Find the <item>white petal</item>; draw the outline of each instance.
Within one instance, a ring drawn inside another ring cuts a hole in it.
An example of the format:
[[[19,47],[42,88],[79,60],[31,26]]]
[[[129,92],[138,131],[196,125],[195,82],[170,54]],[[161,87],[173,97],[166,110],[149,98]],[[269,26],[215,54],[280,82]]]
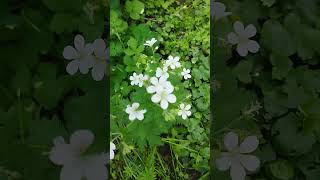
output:
[[[136,102],[132,104],[132,107],[135,111],[140,105],[140,104]]]
[[[178,113],[179,117],[180,116],[183,114],[182,110],[179,110]]]
[[[239,161],[232,161],[231,164],[231,168],[230,173],[232,180],[245,180],[246,173],[245,170],[242,165],[241,165]]]
[[[228,34],[228,42],[233,45],[237,44],[239,42],[238,37],[234,32],[232,32]]]
[[[104,77],[106,70],[106,66],[102,63],[100,64],[96,64],[92,69],[92,76],[95,81],[101,81]]]
[[[238,52],[240,56],[244,57],[248,55],[248,50],[246,44],[240,43],[237,45],[237,52]]]
[[[65,46],[63,53],[63,57],[68,60],[70,60],[75,59],[79,57],[78,52],[71,46],[67,46],[66,48]]]
[[[94,54],[98,57],[103,57],[105,54],[106,45],[104,40],[102,39],[96,39],[93,44],[94,52]]]
[[[76,35],[74,41],[75,48],[79,51],[82,51],[84,49],[85,45],[85,41],[82,35]]]
[[[253,40],[249,40],[247,43],[247,49],[252,53],[257,53],[258,52],[260,47],[258,43],[257,42]]]
[[[150,82],[154,85],[158,84],[158,78],[154,77],[151,77],[150,80]]]
[[[74,60],[69,63],[68,64],[66,68],[66,70],[70,75],[74,75],[78,70],[79,64],[79,60]]]
[[[93,64],[93,57],[87,56],[89,57],[85,57],[79,61],[79,69],[82,74],[87,74],[89,71],[89,67],[90,69]]]
[[[228,157],[224,156],[221,157],[217,159],[216,159],[215,163],[218,170],[223,171],[225,171],[229,169],[231,165],[231,162]]]
[[[229,132],[229,133],[225,135],[224,140],[224,144],[227,149],[229,152],[234,150],[234,149],[238,147],[238,135],[233,132]]]
[[[152,102],[156,103],[160,102],[161,98],[162,97],[158,94],[154,94],[151,99],[152,101]]]
[[[241,155],[239,156],[241,164],[249,171],[254,171],[258,169],[260,165],[260,161],[256,156],[250,155]]]
[[[116,147],[114,143],[112,142],[110,142],[110,151],[112,151],[116,149]]]
[[[156,92],[156,90],[155,86],[149,86],[148,88],[147,86],[147,91],[148,93],[152,93]]]
[[[182,118],[185,120],[187,117],[187,115],[186,114],[182,114]]]
[[[125,113],[131,114],[133,111],[132,107],[129,105],[127,105],[127,107],[125,111],[127,112]]]
[[[191,116],[191,111],[186,111],[186,115],[189,116]]]
[[[106,180],[108,175],[108,170],[105,166],[98,163],[93,162],[86,165],[85,172],[84,171],[86,179],[87,180]]]
[[[242,34],[244,31],[244,26],[240,21],[236,21],[233,26],[236,33],[238,34]]]
[[[259,141],[257,137],[255,136],[248,136],[248,137],[244,139],[244,140],[240,145],[240,149],[239,147],[240,153],[250,153],[256,150],[259,144]]]
[[[82,52],[86,55],[92,55],[92,54],[94,50],[94,49],[93,45],[89,43],[90,44],[86,44],[84,49],[82,50],[85,52]]]
[[[167,98],[167,101],[171,103],[175,103],[176,101],[176,96],[172,94],[169,94]]]
[[[138,120],[143,120],[144,119],[144,115],[140,110],[139,113],[138,111],[136,115],[138,116],[136,116]]]
[[[182,103],[179,105],[180,109],[184,109],[185,107],[184,103]]]
[[[71,164],[65,165],[61,170],[60,176],[60,180],[80,180],[83,175],[82,168],[78,163],[73,163]]]
[[[130,115],[129,113],[129,120],[131,120],[131,121],[136,119],[136,114],[135,113],[131,113]]]
[[[70,144],[74,147],[76,147],[79,151],[81,150],[85,150],[92,144],[94,139],[94,135],[91,131],[87,130],[78,130],[72,134],[70,138]]]
[[[110,160],[114,159],[114,155],[115,155],[113,150],[109,152],[110,154],[110,158],[109,156]]]
[[[168,101],[164,100],[161,100],[160,105],[162,109],[167,109],[168,107]]]
[[[75,154],[74,150],[72,148],[69,144],[59,144],[61,145],[54,146],[51,150],[49,154],[49,158],[54,164],[59,165],[63,165],[71,161],[73,158]]]
[[[185,110],[189,110],[191,107],[191,105],[189,104],[185,106]]]
[[[256,29],[254,26],[254,25],[251,24],[249,25],[245,28],[245,34],[247,38],[250,38],[256,35],[257,30]]]

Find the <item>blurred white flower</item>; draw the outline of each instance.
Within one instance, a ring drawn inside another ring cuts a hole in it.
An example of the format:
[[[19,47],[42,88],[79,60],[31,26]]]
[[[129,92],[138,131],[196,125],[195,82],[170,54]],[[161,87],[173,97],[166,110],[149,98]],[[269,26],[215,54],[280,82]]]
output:
[[[211,2],[210,5],[210,10],[212,15],[215,19],[216,20],[217,20],[223,17],[227,16],[231,14],[231,12],[225,12],[226,8],[224,4],[220,2]]]
[[[107,63],[107,59],[109,55],[108,49],[106,47],[105,41],[102,39],[96,39],[93,44],[95,59],[94,64],[92,70],[92,76],[94,80],[98,81],[102,80],[104,76],[106,73]]]
[[[74,75],[78,70],[79,69],[82,74],[87,74],[94,63],[94,58],[92,55],[93,51],[93,47],[90,43],[85,45],[85,41],[82,35],[76,35],[74,39],[74,47],[70,46],[66,46],[63,51],[63,54],[64,58],[68,60],[73,60],[67,65],[66,70],[70,75]]]
[[[160,104],[161,108],[165,110],[166,109],[168,108],[169,103],[175,103],[176,101],[176,96],[173,94],[172,93],[174,89],[173,87],[171,88],[167,88],[159,90],[161,91],[156,91],[156,94],[153,95],[151,99],[153,103],[159,103],[160,101]]]
[[[132,106],[128,105],[127,106],[126,111],[125,109],[126,113],[130,114],[129,115],[129,120],[133,121],[133,120],[137,119],[141,121],[142,120],[144,119],[144,113],[148,112],[144,109],[142,110],[138,110],[138,109],[140,105],[140,104],[135,102],[135,103],[132,104]]]
[[[154,38],[150,39],[152,40],[147,40],[144,45],[147,46],[151,47],[158,41]]]
[[[110,142],[110,160],[114,159],[114,154],[115,156],[114,150],[116,150],[116,147],[114,143],[112,142]]]
[[[149,80],[149,76],[147,75],[142,75],[141,77],[142,81],[146,81]]]
[[[167,67],[171,67],[169,68],[174,69],[180,67],[181,65],[179,61],[180,58],[178,57],[174,57],[170,55],[166,61],[165,60],[165,65],[163,66]]]
[[[239,147],[238,142],[238,135],[232,132],[229,132],[224,138],[224,144],[228,152],[223,152],[221,157],[217,159],[216,160],[216,165],[217,169],[221,171],[225,171],[231,168],[230,173],[232,180],[245,180],[246,174],[246,170],[250,172],[254,172],[255,171],[259,168],[260,164],[260,160],[255,156],[246,154],[251,153],[256,150],[259,144],[258,138],[255,136],[249,136],[243,140]]]
[[[63,166],[60,175],[60,180],[80,180],[84,178],[88,180],[105,180],[107,177],[107,171],[106,164],[109,158],[107,154],[105,153],[86,155],[84,155],[89,146],[93,143],[94,137],[93,133],[88,130],[78,130],[72,134],[70,138],[70,144],[66,144],[63,137],[56,137],[54,140],[54,146],[51,150],[49,154],[49,158],[54,164]]]
[[[162,69],[158,67],[156,71],[156,77],[162,77],[163,76],[167,78],[169,77],[169,75],[167,71],[168,71],[168,68],[167,67],[163,67]]]
[[[152,85],[148,86],[146,90],[147,90],[148,93],[154,93],[162,91],[164,89],[173,89],[173,88],[172,84],[168,81],[167,82],[167,78],[165,76],[161,76],[159,79],[155,77],[151,77],[150,80],[150,81]]]
[[[183,79],[187,79],[191,78],[190,71],[190,69],[187,69],[183,68],[183,72],[182,70],[181,75],[185,78]]]
[[[181,103],[179,107],[180,107],[178,113],[179,116],[182,116],[183,119],[185,119],[189,116],[191,116],[191,110],[190,112],[191,106],[190,104],[186,105],[183,103]]]
[[[240,21],[236,21],[233,26],[235,31],[228,34],[228,42],[232,44],[232,45],[236,45],[237,43],[237,51],[241,57],[242,55],[243,57],[248,55],[248,51],[252,53],[256,53],[258,52],[260,47],[258,43],[256,41],[248,39],[256,35],[257,30],[256,29],[252,24],[248,25],[245,29],[244,26]]]
[[[138,74],[137,76],[137,73],[134,72],[132,76],[129,77],[129,78],[131,81],[131,85],[139,85],[140,82],[141,84],[141,78]]]

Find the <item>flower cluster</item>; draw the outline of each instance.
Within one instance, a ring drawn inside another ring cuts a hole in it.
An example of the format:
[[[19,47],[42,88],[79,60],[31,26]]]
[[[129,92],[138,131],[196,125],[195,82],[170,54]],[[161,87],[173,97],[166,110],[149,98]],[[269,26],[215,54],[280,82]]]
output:
[[[70,75],[74,75],[79,70],[83,74],[87,74],[92,67],[91,73],[94,80],[99,81],[103,79],[106,73],[107,59],[109,53],[105,43],[103,39],[97,39],[92,43],[85,43],[84,37],[80,35],[76,35],[74,39],[74,47],[69,45],[65,47],[63,51],[63,57],[71,62],[67,64],[66,70]]]

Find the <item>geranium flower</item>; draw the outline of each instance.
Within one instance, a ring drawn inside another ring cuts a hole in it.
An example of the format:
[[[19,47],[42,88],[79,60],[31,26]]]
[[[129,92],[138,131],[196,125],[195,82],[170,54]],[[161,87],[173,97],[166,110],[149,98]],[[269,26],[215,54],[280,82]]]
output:
[[[258,43],[256,41],[248,39],[256,35],[256,28],[251,24],[244,28],[244,26],[241,22],[237,21],[236,21],[233,26],[234,26],[235,33],[233,32],[229,33],[228,36],[228,42],[232,44],[232,45],[236,45],[237,43],[237,52],[238,52],[240,56],[247,56],[248,52],[248,51],[252,53],[256,53],[258,52],[260,47]]]
[[[166,61],[165,62],[165,67],[171,67],[169,68],[174,69],[180,67],[181,65],[179,61],[180,58],[178,57],[174,57],[170,55]]]
[[[162,69],[158,67],[156,71],[156,77],[162,77],[163,76],[167,78],[169,77],[169,74],[167,73],[168,69],[167,67],[163,67]]]
[[[109,57],[109,52],[103,39],[96,39],[93,44],[95,59],[94,64],[92,70],[92,76],[94,80],[98,81],[102,80],[105,74],[106,74],[107,61],[108,55]]]
[[[110,160],[114,159],[114,155],[115,155],[114,151],[116,148],[115,144],[112,142],[110,142]]]
[[[151,77],[150,80],[150,81],[152,85],[148,86],[147,88],[147,92],[149,93],[153,93],[162,91],[164,89],[173,89],[173,88],[172,84],[168,81],[167,82],[167,78],[165,76],[161,76],[159,79],[155,77]]]
[[[187,69],[183,68],[183,72],[182,70],[181,75],[185,78],[183,79],[187,79],[191,78],[190,71],[190,69]]]
[[[147,40],[145,44],[143,45],[151,47],[158,41],[154,38],[150,39],[152,40]]]
[[[191,116],[191,110],[190,112],[191,107],[192,106],[188,104],[188,105],[183,104],[185,103],[181,103],[179,107],[181,108],[179,110],[178,113],[179,116],[182,116],[183,119],[185,119],[189,116]]]
[[[74,75],[78,70],[79,69],[82,74],[87,74],[94,63],[94,59],[92,55],[93,51],[93,47],[90,43],[85,45],[85,41],[82,35],[76,35],[74,39],[74,47],[70,46],[66,46],[64,49],[63,54],[64,58],[68,60],[73,60],[67,65],[66,70],[70,75]]]
[[[251,153],[256,150],[259,144],[258,138],[255,136],[250,136],[244,139],[244,141],[238,147],[238,135],[232,132],[229,132],[224,138],[224,144],[228,152],[224,152],[220,158],[216,159],[216,163],[217,169],[222,170],[220,171],[225,171],[231,168],[230,173],[232,180],[244,180],[246,175],[246,170],[250,172],[254,172],[258,169],[260,165],[260,161],[257,157],[252,155],[248,155],[248,153]]]
[[[225,12],[226,8],[224,4],[220,2],[211,2],[210,6],[210,10],[212,15],[215,19],[216,20],[217,20],[223,17],[227,16],[231,14],[231,12]]]
[[[66,144],[63,137],[56,137],[54,140],[54,147],[50,150],[49,158],[54,164],[63,166],[60,175],[60,180],[80,180],[85,177],[88,180],[105,180],[107,177],[107,171],[106,164],[108,160],[108,155],[105,153],[96,154],[88,155],[84,155],[89,146],[93,143],[94,137],[93,133],[88,130],[78,130],[71,135],[70,140],[70,144]]]
[[[141,121],[142,120],[144,119],[144,113],[148,112],[144,109],[142,110],[138,110],[138,109],[140,105],[140,104],[135,102],[135,103],[132,104],[132,106],[128,105],[127,106],[126,111],[125,109],[126,113],[130,114],[129,115],[129,120],[133,121],[133,120],[137,119]]]
[[[172,93],[174,89],[175,88],[168,88],[164,89],[166,88],[159,90],[161,91],[156,91],[156,94],[153,95],[151,99],[153,101],[151,102],[157,103],[161,102],[160,103],[161,108],[165,110],[166,109],[168,108],[169,103],[175,103],[176,101],[176,96],[173,94]]]
[[[132,76],[129,77],[129,78],[131,81],[131,85],[139,85],[140,82],[141,84],[141,76],[138,75],[134,72]]]

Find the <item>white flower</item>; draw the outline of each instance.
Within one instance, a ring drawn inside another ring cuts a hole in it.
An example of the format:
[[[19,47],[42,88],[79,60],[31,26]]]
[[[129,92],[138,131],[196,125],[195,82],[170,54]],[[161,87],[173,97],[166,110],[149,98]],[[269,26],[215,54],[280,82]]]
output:
[[[232,180],[244,180],[246,175],[246,170],[250,172],[254,172],[255,171],[259,168],[260,164],[260,160],[255,156],[251,155],[246,155],[256,150],[259,144],[258,138],[255,136],[250,136],[244,139],[244,140],[240,145],[239,147],[238,142],[238,135],[232,132],[229,132],[224,138],[224,144],[228,152],[224,152],[220,158],[216,159],[216,163],[217,169],[222,170],[220,171],[225,171],[231,168],[230,173]]]
[[[191,78],[190,71],[190,69],[187,69],[183,68],[183,72],[182,70],[181,75],[185,78],[183,79],[187,79]]]
[[[126,111],[125,109],[126,113],[130,114],[129,115],[129,120],[133,121],[133,120],[137,119],[141,121],[142,120],[144,119],[144,113],[148,112],[144,109],[142,110],[138,110],[138,109],[140,105],[140,104],[135,102],[135,103],[132,104],[132,106],[128,105],[127,106]]]
[[[159,91],[155,92],[157,93],[153,95],[151,99],[153,103],[157,103],[161,102],[160,103],[161,108],[165,110],[166,109],[168,108],[169,103],[175,103],[176,101],[176,96],[173,94],[172,93],[174,89],[172,88],[166,88],[168,89],[163,89]]]
[[[179,108],[180,106],[180,108],[178,112],[179,117],[180,116],[182,116],[183,119],[185,119],[189,116],[191,116],[191,110],[190,112],[191,106],[192,105],[187,104],[189,105],[186,105],[182,103],[183,104],[180,104]]]
[[[74,75],[78,70],[79,69],[82,74],[87,74],[94,63],[94,59],[92,55],[93,51],[93,46],[90,44],[85,44],[85,41],[82,35],[76,35],[74,39],[74,47],[70,46],[66,46],[64,49],[63,54],[64,58],[68,60],[73,60],[67,65],[66,70],[70,75]]]
[[[171,67],[169,68],[173,69],[177,68],[181,66],[179,60],[181,58],[177,57],[174,57],[170,55],[168,58],[168,60],[166,60],[165,65],[167,67]]]
[[[116,148],[115,144],[112,142],[110,142],[110,160],[113,159],[115,154],[114,155],[114,151]]]
[[[98,81],[102,80],[104,76],[106,73],[107,62],[107,58],[109,53],[105,43],[103,39],[96,39],[93,44],[95,59],[94,64],[92,70],[92,76],[94,80]]]
[[[212,2],[210,8],[211,13],[213,17],[217,20],[223,17],[227,16],[231,14],[231,12],[225,12],[226,8],[224,4],[220,2]]]
[[[150,81],[152,85],[148,86],[147,88],[147,92],[150,93],[154,93],[162,91],[164,89],[174,89],[174,88],[170,82],[169,82],[165,76],[161,76],[159,79],[155,77],[151,77],[150,80]]]
[[[105,180],[107,177],[107,171],[106,164],[109,158],[107,154],[105,153],[87,155],[83,155],[88,148],[93,142],[94,136],[92,132],[88,130],[78,130],[71,135],[70,140],[70,144],[66,144],[63,137],[56,137],[54,140],[54,147],[50,150],[49,158],[54,164],[63,166],[60,175],[60,180],[80,180],[85,177],[88,180]]]
[[[243,57],[248,55],[248,51],[252,53],[256,53],[258,52],[260,47],[258,43],[256,41],[248,39],[256,35],[257,30],[256,29],[252,24],[248,25],[245,29],[244,26],[241,22],[237,21],[236,21],[233,26],[234,26],[235,33],[233,32],[229,33],[228,36],[228,40],[232,45],[236,45],[237,43],[237,51],[241,57],[242,55]]]
[[[148,75],[139,74],[139,75],[134,72],[132,76],[131,75],[129,79],[131,80],[131,85],[139,85],[137,86],[142,87],[144,82],[145,81],[149,79]]]
[[[149,80],[149,76],[147,75],[142,75],[141,78],[142,81],[145,81]]]
[[[158,41],[154,38],[150,39],[152,40],[147,40],[145,44],[143,45],[151,47]]]
[[[162,69],[158,67],[156,71],[156,77],[162,77],[163,76],[167,78],[169,77],[169,74],[167,72],[168,68],[167,67],[163,67],[163,69]]]

